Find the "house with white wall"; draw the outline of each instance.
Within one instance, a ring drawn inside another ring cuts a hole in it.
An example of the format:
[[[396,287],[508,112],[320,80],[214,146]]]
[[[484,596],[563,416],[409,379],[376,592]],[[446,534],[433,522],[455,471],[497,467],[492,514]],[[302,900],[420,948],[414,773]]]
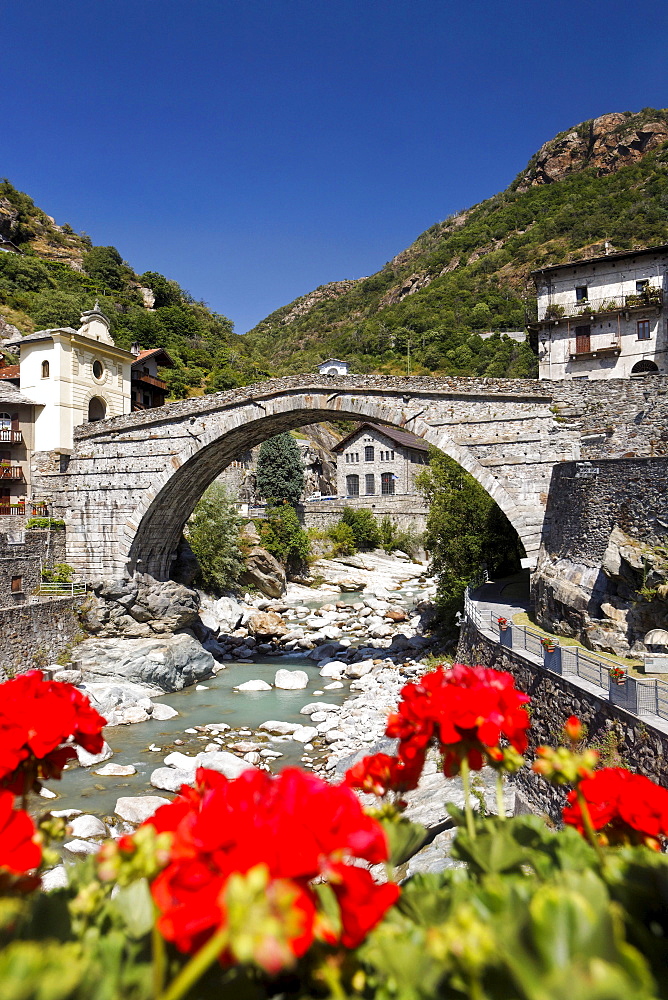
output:
[[[539,269],[531,273],[536,284],[538,312],[536,321],[529,329],[539,357],[539,378],[555,380],[581,378],[597,379],[630,377],[650,373],[668,374],[668,314],[665,303],[668,268],[668,244],[640,250],[608,253],[604,255]]]
[[[131,409],[131,367],[135,358],[131,352],[117,347],[109,331],[109,321],[96,303],[94,309],[82,313],[80,329],[60,328],[43,330],[5,344],[6,349],[19,351],[20,357],[20,392],[35,404],[34,433],[34,451],[68,451],[72,449],[74,427],[83,423],[129,413]]]

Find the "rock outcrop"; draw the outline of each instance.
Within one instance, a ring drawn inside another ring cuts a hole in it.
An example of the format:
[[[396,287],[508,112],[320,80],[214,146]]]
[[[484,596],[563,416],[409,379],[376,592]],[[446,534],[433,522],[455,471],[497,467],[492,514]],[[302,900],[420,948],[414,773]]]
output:
[[[197,621],[200,601],[198,593],[174,581],[157,581],[150,578],[137,578],[96,584],[94,588],[94,605],[87,614],[85,625],[87,631],[102,638],[114,638],[123,637],[137,639],[172,634],[193,625]]]
[[[570,174],[588,167],[594,168],[599,176],[614,172],[641,159],[647,153],[668,141],[668,115],[664,112],[653,112],[650,120],[644,121],[644,113],[634,114],[626,113],[607,114],[583,123],[545,143],[529,163],[526,174],[522,176],[517,187],[518,192],[523,192],[534,186],[558,181]]]
[[[668,548],[639,541],[615,526],[611,532],[601,563],[587,564],[572,557],[550,558],[543,554],[532,582],[537,620],[558,634],[577,637],[590,649],[624,655],[645,650],[644,638],[652,629],[665,629],[668,623]]]
[[[265,549],[259,546],[253,546],[246,555],[245,560],[246,568],[240,579],[242,585],[259,591],[269,597],[279,597],[284,593],[286,586],[286,577],[284,569],[274,556]]]

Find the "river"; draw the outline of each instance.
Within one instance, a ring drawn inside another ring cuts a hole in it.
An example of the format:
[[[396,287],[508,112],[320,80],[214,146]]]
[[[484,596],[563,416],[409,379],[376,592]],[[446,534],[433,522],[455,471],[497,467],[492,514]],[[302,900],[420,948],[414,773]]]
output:
[[[350,682],[343,678],[343,687],[333,690],[323,690],[330,679],[321,677],[318,664],[303,653],[258,657],[251,663],[230,663],[215,676],[198,685],[165,695],[163,701],[179,712],[178,716],[166,722],[149,721],[132,725],[107,727],[105,737],[113,752],[112,763],[135,766],[136,773],[129,776],[105,776],[95,773],[103,764],[87,768],[70,765],[59,782],[48,782],[49,789],[57,794],[57,799],[40,800],[42,808],[77,809],[103,817],[113,817],[116,800],[121,796],[150,794],[170,796],[150,784],[150,775],[155,768],[162,766],[165,756],[175,749],[193,756],[215,741],[211,734],[184,731],[212,723],[227,723],[232,731],[220,739],[222,750],[235,739],[262,742],[264,747],[282,754],[269,764],[274,771],[288,765],[309,765],[327,753],[326,749],[309,751],[289,737],[265,737],[255,731],[260,724],[270,719],[306,724],[310,721],[299,710],[308,703],[318,700],[340,705],[349,694]],[[306,670],[309,677],[308,687],[301,690],[281,690],[273,687],[270,691],[238,692],[233,689],[248,679],[261,679],[273,684],[275,672],[279,668]],[[413,579],[396,594],[400,606],[409,607],[421,599],[422,587]],[[315,595],[309,606],[315,608],[332,601],[331,594]],[[364,634],[356,636],[353,645],[365,645],[368,641]],[[350,601],[361,601],[374,594],[361,592]]]

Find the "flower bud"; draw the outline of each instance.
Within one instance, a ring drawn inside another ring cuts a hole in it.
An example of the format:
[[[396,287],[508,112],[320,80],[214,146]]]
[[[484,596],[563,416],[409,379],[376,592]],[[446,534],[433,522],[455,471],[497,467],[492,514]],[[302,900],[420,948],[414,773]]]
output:
[[[576,716],[572,715],[566,721],[564,728],[566,735],[574,744],[583,738],[584,733],[584,729],[580,720]]]

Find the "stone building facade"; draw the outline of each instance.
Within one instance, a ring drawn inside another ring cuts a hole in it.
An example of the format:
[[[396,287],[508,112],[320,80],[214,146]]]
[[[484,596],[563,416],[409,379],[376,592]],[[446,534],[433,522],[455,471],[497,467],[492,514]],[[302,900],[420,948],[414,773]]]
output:
[[[615,379],[649,373],[668,373],[668,315],[664,303],[668,271],[668,245],[608,255],[540,269],[533,272],[537,293],[538,319],[531,329],[539,359],[539,378],[555,380],[570,379]]]
[[[365,422],[331,449],[337,456],[337,493],[339,497],[354,498],[361,496],[389,496],[415,493],[414,479],[423,466],[428,464],[428,447],[425,442],[409,433],[395,428]]]

